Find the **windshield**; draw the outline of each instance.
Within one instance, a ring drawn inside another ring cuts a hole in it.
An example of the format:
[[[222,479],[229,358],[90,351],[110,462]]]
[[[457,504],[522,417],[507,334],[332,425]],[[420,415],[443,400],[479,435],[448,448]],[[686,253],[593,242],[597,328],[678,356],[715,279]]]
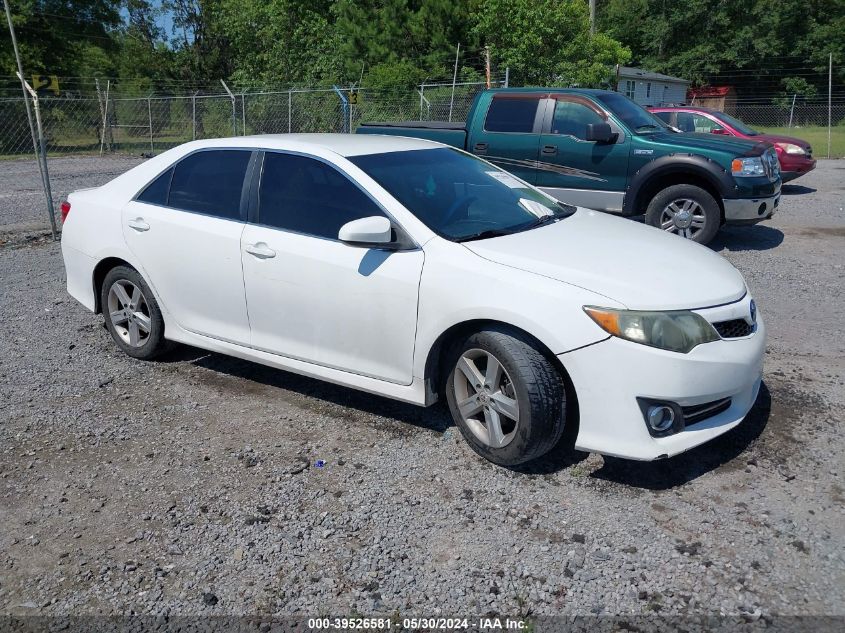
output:
[[[759,132],[748,126],[738,119],[735,118],[722,112],[714,112],[713,115],[718,119],[719,119],[735,129],[742,134],[748,136],[754,136],[759,135]]]
[[[451,148],[426,149],[355,156],[348,158],[378,183],[432,230],[443,237],[455,241],[479,239],[518,232],[571,214],[576,209],[561,203],[524,183],[508,173],[472,156]]]
[[[627,97],[619,93],[608,92],[597,95],[598,100],[602,103],[634,133],[645,133],[670,129],[666,123]]]

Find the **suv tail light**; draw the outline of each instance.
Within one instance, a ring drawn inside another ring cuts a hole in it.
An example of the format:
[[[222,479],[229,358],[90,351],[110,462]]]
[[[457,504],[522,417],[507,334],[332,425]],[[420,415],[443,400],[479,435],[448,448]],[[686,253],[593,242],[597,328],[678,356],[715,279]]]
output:
[[[61,217],[63,224],[66,220],[68,215],[71,209],[71,204],[67,201],[62,201],[60,207]]]

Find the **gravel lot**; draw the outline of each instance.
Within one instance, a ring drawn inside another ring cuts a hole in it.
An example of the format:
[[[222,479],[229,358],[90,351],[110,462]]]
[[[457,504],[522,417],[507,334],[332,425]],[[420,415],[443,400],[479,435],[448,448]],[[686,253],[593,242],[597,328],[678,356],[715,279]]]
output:
[[[199,350],[181,348],[159,363],[140,363],[119,353],[100,321],[66,295],[59,247],[26,223],[38,220],[8,212],[0,265],[0,615],[100,614],[451,615],[730,614],[760,625],[779,615],[845,615],[845,495],[841,409],[845,400],[845,249],[845,161],[821,161],[818,170],[786,188],[779,215],[762,226],[726,229],[714,247],[744,273],[770,329],[764,389],[746,422],[718,440],[674,459],[649,465],[560,450],[529,468],[508,471],[480,460],[462,442],[444,406],[420,409]],[[76,187],[90,184],[77,161],[50,164]],[[4,164],[0,185],[15,179]]]

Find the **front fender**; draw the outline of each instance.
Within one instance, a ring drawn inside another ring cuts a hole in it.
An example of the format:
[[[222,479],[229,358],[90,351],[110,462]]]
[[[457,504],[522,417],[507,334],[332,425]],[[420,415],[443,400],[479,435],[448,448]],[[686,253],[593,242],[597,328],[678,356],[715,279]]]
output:
[[[643,165],[630,179],[623,204],[623,215],[633,215],[637,213],[639,194],[654,179],[677,174],[690,174],[705,180],[717,190],[722,198],[734,197],[734,191],[737,185],[732,175],[723,167],[711,159],[697,154],[679,153],[661,156]]]
[[[609,336],[583,312],[583,305],[605,305],[609,307],[625,307],[606,297],[566,283],[484,259],[458,244],[436,239],[426,244],[426,258],[420,285],[417,338],[414,357],[414,376],[425,377],[427,359],[443,333],[460,324],[472,321],[496,321],[521,329],[536,339],[555,355],[600,341]]]

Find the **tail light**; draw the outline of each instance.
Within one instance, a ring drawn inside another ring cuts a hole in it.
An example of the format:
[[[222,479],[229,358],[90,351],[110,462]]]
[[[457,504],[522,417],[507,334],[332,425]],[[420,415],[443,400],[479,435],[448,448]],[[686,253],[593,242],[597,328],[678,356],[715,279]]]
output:
[[[61,217],[63,224],[66,220],[68,215],[71,209],[71,204],[67,201],[62,201],[60,207]]]

